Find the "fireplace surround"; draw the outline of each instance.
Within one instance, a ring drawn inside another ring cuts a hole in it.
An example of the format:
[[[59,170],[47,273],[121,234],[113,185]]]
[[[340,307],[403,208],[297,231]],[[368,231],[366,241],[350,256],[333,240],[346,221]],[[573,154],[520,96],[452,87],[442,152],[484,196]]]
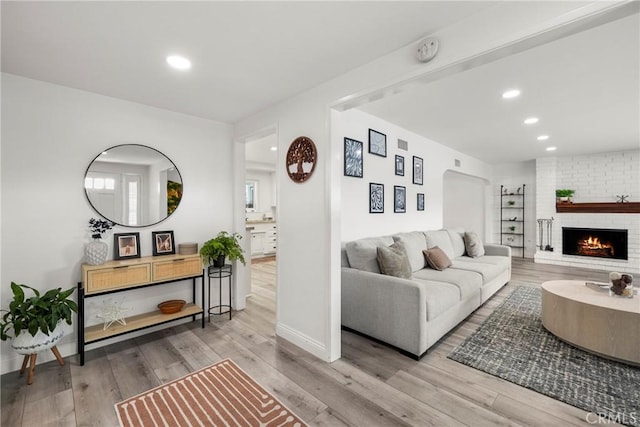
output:
[[[628,231],[623,229],[583,228],[566,227],[562,227],[562,253],[568,255],[627,260],[628,258]]]

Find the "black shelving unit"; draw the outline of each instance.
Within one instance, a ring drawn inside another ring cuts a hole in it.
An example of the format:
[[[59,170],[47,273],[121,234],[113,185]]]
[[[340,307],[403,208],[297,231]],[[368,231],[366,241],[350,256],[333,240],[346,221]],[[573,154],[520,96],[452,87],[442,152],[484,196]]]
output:
[[[500,244],[512,247],[511,248],[520,250],[522,258],[524,258],[524,246],[525,236],[524,232],[525,218],[525,184],[515,190],[511,191],[501,185],[500,192],[501,196],[500,203]]]

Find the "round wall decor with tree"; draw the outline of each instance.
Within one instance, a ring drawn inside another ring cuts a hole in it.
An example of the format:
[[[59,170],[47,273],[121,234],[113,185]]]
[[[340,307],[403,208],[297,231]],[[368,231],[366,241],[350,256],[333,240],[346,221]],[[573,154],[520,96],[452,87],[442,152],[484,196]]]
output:
[[[287,152],[286,163],[287,173],[292,180],[297,183],[302,183],[309,179],[313,172],[317,161],[317,152],[315,144],[309,137],[302,136],[295,139],[291,144]]]

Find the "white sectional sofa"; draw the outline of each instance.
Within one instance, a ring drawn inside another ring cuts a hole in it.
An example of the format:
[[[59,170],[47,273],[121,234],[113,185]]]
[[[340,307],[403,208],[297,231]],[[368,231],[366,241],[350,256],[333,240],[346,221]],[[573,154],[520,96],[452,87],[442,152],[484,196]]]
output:
[[[439,230],[433,231],[400,233],[396,235],[360,239],[342,244],[342,326],[374,338],[396,347],[406,354],[418,359],[426,353],[427,349],[480,306],[511,279],[511,252],[508,246],[484,244],[484,255],[472,258],[465,252],[464,230]],[[378,262],[378,247],[388,247],[397,242],[405,249],[410,266],[410,278],[403,278],[382,274]],[[441,271],[429,267],[426,263],[423,250],[439,246],[451,261],[451,266]]]

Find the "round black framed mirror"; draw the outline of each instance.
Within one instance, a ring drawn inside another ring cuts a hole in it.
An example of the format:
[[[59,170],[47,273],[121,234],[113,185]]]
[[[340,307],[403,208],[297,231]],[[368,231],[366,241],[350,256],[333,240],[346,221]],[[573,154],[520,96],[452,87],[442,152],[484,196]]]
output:
[[[156,149],[138,144],[122,144],[107,149],[96,156],[87,168],[84,179],[84,186],[87,199],[96,212],[106,219],[126,227],[143,227],[156,224],[168,218],[177,208],[182,198],[183,186],[181,175],[173,162],[165,155]]]

